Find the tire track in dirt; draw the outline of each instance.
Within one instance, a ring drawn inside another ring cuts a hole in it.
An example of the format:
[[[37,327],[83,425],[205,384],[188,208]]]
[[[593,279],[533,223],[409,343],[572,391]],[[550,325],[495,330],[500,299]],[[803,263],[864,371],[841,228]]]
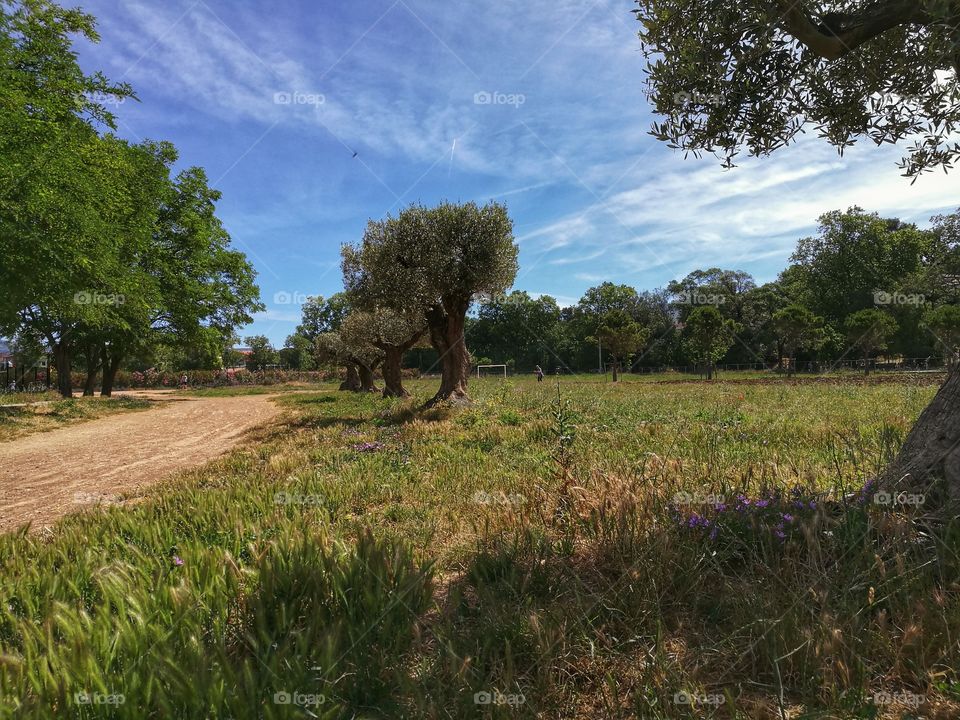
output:
[[[129,393],[136,397],[167,401],[163,406],[143,411],[118,414],[29,436],[0,444],[0,532],[8,532],[31,521],[34,530],[48,525],[64,515],[90,505],[92,499],[121,493],[135,494],[175,472],[204,464],[236,447],[248,431],[269,422],[282,411],[272,400],[276,395],[254,395],[230,397],[194,397],[155,393]]]

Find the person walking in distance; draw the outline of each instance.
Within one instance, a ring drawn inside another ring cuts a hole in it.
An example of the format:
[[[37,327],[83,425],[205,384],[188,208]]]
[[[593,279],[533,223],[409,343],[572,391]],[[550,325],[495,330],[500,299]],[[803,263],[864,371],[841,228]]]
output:
[[[535,372],[538,382],[542,382],[544,377],[544,373],[542,369],[539,365],[535,365]]]

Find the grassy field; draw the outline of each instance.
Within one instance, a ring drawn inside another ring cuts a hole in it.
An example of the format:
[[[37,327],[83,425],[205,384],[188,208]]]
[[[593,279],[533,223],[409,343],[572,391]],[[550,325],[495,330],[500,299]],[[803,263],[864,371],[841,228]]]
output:
[[[434,380],[410,383],[417,398],[405,401],[327,391],[284,395],[285,416],[250,446],[171,482],[139,503],[66,518],[52,535],[0,537],[0,717],[229,718],[519,717],[570,718],[792,718],[957,717],[959,712],[960,528],[918,522],[922,506],[891,509],[858,492],[896,446],[936,389],[928,376],[880,382],[840,381],[601,384],[598,379],[563,378],[560,383],[486,379],[470,386],[477,403],[467,410],[416,409],[436,389]]]
[[[146,409],[156,404],[143,400],[122,397],[104,398],[84,398],[62,399],[59,395],[51,394],[42,396],[23,394],[19,395],[7,394],[0,397],[0,442],[9,441],[29,434],[51,430],[65,425],[123,412]],[[21,403],[37,403],[22,407],[8,407]]]

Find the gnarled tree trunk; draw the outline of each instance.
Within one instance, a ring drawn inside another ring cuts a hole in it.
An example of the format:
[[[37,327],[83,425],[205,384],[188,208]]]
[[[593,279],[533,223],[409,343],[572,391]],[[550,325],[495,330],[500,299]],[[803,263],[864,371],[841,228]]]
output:
[[[374,375],[375,365],[367,365],[362,363],[357,366],[360,382],[360,392],[377,392],[378,388],[376,387]]]
[[[952,504],[960,507],[960,370],[954,369],[949,374],[946,381],[931,402],[922,413],[909,434],[896,459],[885,469],[880,484],[893,488],[927,492],[935,489],[934,485],[945,483],[944,489]]]
[[[468,380],[470,372],[470,356],[466,346],[464,334],[466,313],[469,306],[469,299],[450,310],[435,305],[427,314],[428,327],[431,343],[440,356],[441,368],[441,387],[427,405],[432,405],[445,400],[458,404],[469,404],[470,400],[467,391]]]
[[[388,346],[384,347],[385,357],[384,363],[382,367],[382,371],[384,382],[383,397],[408,397],[409,394],[403,386],[402,381],[402,361],[405,349],[398,346]]]
[[[361,382],[357,367],[355,364],[350,363],[346,365],[346,375],[345,379],[341,384],[339,389],[342,391],[346,391],[359,392],[361,387]]]

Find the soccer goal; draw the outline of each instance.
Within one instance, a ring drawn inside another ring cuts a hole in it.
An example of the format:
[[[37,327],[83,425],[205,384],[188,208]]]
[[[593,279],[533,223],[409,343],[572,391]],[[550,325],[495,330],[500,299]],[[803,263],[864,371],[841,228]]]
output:
[[[494,375],[499,376],[501,373],[499,369],[502,369],[502,374],[503,378],[507,378],[507,365],[504,364],[500,365],[477,365],[477,378],[480,378],[484,376]],[[485,370],[489,372],[482,373]]]

